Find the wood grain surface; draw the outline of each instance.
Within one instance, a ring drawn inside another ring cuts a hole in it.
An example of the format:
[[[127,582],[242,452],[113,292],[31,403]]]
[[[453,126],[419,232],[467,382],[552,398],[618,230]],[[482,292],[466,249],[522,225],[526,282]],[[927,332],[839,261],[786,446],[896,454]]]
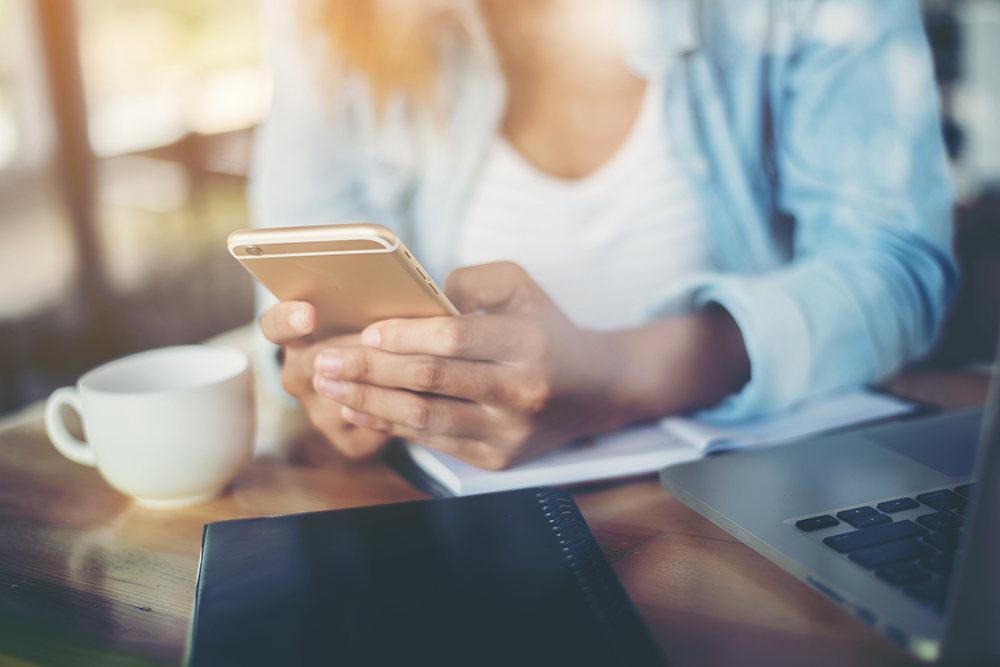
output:
[[[38,406],[0,424],[0,665],[177,665],[182,661],[194,590],[203,525],[211,521],[415,500],[427,497],[387,467],[375,461],[360,463],[344,460],[307,431],[281,448],[281,457],[258,457],[219,499],[191,508],[172,511],[145,510],[109,487],[96,470],[70,462],[57,453],[45,436]],[[574,488],[573,493],[604,551],[670,662],[675,665],[904,665],[917,664],[876,633],[662,491],[653,476]],[[950,409],[983,402],[987,378],[929,372],[909,374],[890,386],[912,397],[935,401]]]

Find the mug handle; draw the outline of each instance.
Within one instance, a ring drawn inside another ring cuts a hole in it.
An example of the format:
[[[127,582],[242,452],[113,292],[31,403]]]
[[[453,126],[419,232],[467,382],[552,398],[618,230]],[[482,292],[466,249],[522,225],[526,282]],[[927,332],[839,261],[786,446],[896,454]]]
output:
[[[97,460],[93,450],[89,443],[79,440],[70,434],[64,423],[61,410],[63,406],[68,406],[83,418],[82,406],[78,392],[74,387],[63,387],[55,391],[47,400],[45,408],[45,425],[47,434],[50,440],[59,452],[69,459],[77,463],[93,467],[97,467]]]

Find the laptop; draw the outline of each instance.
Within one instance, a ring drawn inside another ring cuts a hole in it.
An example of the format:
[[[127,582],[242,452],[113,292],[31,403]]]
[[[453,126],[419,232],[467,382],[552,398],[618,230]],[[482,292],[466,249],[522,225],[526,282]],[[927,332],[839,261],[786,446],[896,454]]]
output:
[[[926,416],[766,449],[736,452],[663,469],[659,477],[665,490],[737,538],[923,660],[982,664],[1000,662],[1000,505],[1000,375],[995,371],[988,400],[983,408]]]

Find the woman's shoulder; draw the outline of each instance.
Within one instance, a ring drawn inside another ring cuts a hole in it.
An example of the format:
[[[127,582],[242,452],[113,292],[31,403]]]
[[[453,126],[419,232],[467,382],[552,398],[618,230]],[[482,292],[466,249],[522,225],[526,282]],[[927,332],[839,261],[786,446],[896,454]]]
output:
[[[772,58],[793,57],[796,49],[811,43],[837,47],[850,48],[876,41],[887,31],[920,23],[920,6],[917,0],[658,0],[667,4],[690,5],[697,24],[701,45],[714,52],[738,52]]]

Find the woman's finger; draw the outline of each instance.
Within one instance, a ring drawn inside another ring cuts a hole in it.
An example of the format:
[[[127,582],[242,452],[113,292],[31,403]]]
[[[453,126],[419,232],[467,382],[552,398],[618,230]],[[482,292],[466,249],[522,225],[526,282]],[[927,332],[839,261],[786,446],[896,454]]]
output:
[[[390,436],[404,439],[458,458],[478,467],[491,470],[501,470],[515,462],[514,453],[478,440],[428,433],[390,422],[352,409],[345,406],[342,412],[344,419],[360,426],[381,431]]]
[[[444,291],[461,313],[471,313],[479,311],[494,314],[529,315],[537,313],[540,305],[539,300],[543,293],[523,268],[513,262],[497,262],[456,269],[449,274],[444,285]]]
[[[364,346],[400,354],[421,354],[484,361],[513,361],[523,359],[526,351],[544,352],[547,336],[546,332],[535,319],[497,315],[469,315],[415,319],[387,320],[371,325],[362,332],[361,341]]]
[[[487,407],[477,403],[441,396],[417,394],[409,391],[317,377],[316,386],[317,393],[359,412],[405,428],[410,432],[422,432],[426,435],[439,435],[480,440],[491,440],[497,437],[498,421]]]
[[[305,396],[314,393],[313,384],[315,373],[317,355],[323,350],[334,345],[339,349],[347,349],[358,346],[360,341],[357,333],[349,335],[333,337],[310,345],[291,345],[286,347],[286,351],[281,371],[281,379],[283,386],[288,393],[302,400]]]
[[[507,364],[485,361],[467,360],[431,355],[402,355],[364,347],[328,348],[316,356],[315,373],[325,378],[408,390],[420,393],[432,393],[492,405],[511,405],[520,406],[531,382],[525,378],[525,373]]]
[[[302,401],[316,428],[334,448],[349,457],[356,459],[367,458],[377,453],[392,437],[381,430],[373,430],[362,425],[346,421],[341,413],[342,406],[334,401],[322,396],[314,394]]]
[[[260,323],[263,334],[270,341],[276,344],[284,346],[297,343],[314,332],[318,322],[318,316],[315,308],[310,303],[289,301],[278,303],[268,310],[260,319]]]

